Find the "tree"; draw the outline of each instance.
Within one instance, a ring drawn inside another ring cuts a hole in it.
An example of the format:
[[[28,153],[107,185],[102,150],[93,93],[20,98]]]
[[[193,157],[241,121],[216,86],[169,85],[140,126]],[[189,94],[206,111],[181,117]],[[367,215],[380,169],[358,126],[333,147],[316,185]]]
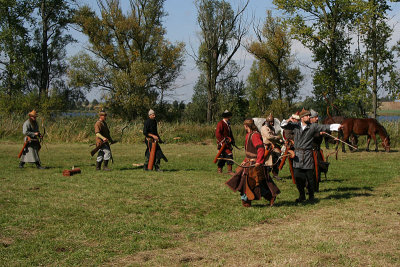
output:
[[[393,51],[388,47],[388,43],[392,35],[393,31],[389,26],[387,22],[387,12],[390,8],[386,0],[369,0],[360,2],[360,11],[361,15],[359,19],[359,25],[361,36],[365,45],[364,60],[364,76],[372,94],[372,114],[373,118],[376,118],[378,105],[378,96],[379,86],[383,87],[382,90],[389,90],[389,86],[385,80],[385,79],[389,73],[393,72],[394,66],[394,60]]]
[[[37,27],[34,27],[33,48],[36,56],[34,64],[30,74],[30,79],[33,86],[38,88],[39,94],[39,98],[45,101],[50,95],[50,88],[58,84],[63,83],[67,67],[66,60],[66,46],[75,41],[70,34],[65,33],[72,22],[72,18],[74,14],[75,10],[72,6],[75,4],[75,0],[34,0],[33,2],[37,15],[35,18]]]
[[[350,26],[350,22],[355,13],[354,6],[354,2],[346,0],[324,0],[320,1],[304,0],[273,0],[279,9],[283,10],[290,16],[287,21],[290,23],[293,36],[313,52],[313,60],[319,64],[314,74],[314,94],[318,101],[324,102],[324,98],[331,102],[340,101],[343,96],[342,92],[345,84],[343,79],[344,75],[344,71],[350,52],[349,48],[351,39],[347,32]]]
[[[163,8],[164,0],[130,0],[130,11],[124,14],[118,0],[99,0],[98,4],[101,12],[100,17],[87,6],[81,7],[77,13],[75,21],[84,34],[88,36],[90,44],[89,51],[94,55],[94,59],[86,54],[81,54],[73,59],[74,65],[70,72],[71,83],[75,85],[89,88],[94,86],[98,86],[108,92],[106,98],[111,109],[117,114],[129,119],[145,114],[147,110],[155,104],[158,96],[168,90],[180,73],[183,62],[184,43],[172,44],[164,38],[165,30],[162,25],[162,19],[166,15]]]
[[[30,14],[33,9],[29,1],[2,1],[0,7],[0,91],[1,109],[8,113],[18,109],[18,103],[24,93],[26,93],[26,82],[31,60],[33,55],[29,45],[29,32],[25,24],[29,24],[30,20]]]
[[[299,90],[300,83],[303,78],[298,67],[292,67],[291,44],[291,37],[287,27],[280,18],[273,18],[270,11],[267,11],[267,16],[262,29],[256,29],[256,35],[258,40],[253,42],[247,46],[247,50],[257,58],[259,64],[255,64],[252,69],[255,76],[250,77],[250,82],[255,82],[259,79],[265,79],[252,89],[258,90],[258,93],[263,92],[268,93],[271,100],[276,100],[277,106],[280,109],[273,112],[284,117],[290,112],[291,105]],[[262,89],[258,87],[263,85],[266,87]],[[262,110],[266,111],[264,107]]]
[[[231,77],[230,73],[238,71],[239,67],[234,61],[231,61],[226,68],[224,72],[221,73],[220,77],[220,81],[217,85],[216,92],[217,97],[215,103],[217,107],[215,111],[216,114],[221,114],[227,109],[233,113],[233,121],[237,120],[241,122],[248,113],[248,100],[246,99],[246,95],[244,82],[235,77]],[[208,86],[206,75],[201,73],[194,87],[194,92],[191,103],[187,105],[185,117],[189,120],[203,123],[208,122],[207,117],[207,84]]]
[[[243,14],[248,4],[249,0],[247,0],[243,7],[234,12],[231,6],[227,1],[221,0],[199,0],[195,1],[198,14],[197,19],[201,30],[200,34],[201,42],[198,54],[194,56],[200,69],[205,75],[207,83],[207,121],[210,122],[214,120],[216,109],[217,91],[217,86],[220,74],[224,71],[234,55],[240,47],[242,39],[247,32],[247,28],[243,24]],[[234,77],[238,73],[230,73],[229,76]]]

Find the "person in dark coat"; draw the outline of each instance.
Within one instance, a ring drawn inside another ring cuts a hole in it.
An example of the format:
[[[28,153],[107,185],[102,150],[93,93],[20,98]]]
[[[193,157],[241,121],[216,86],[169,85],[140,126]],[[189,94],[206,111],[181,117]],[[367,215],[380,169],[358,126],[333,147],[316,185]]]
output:
[[[154,163],[154,167],[156,171],[161,171],[160,166],[161,159],[163,159],[167,162],[168,161],[164,154],[163,153],[159,144],[163,142],[162,141],[158,133],[157,126],[156,115],[154,111],[155,110],[150,109],[148,113],[148,118],[144,123],[143,133],[145,137],[146,149],[145,154],[146,160],[144,164],[144,170],[147,171],[150,157],[150,153],[152,146],[153,142],[156,142],[156,149]]]
[[[307,186],[310,201],[314,200],[315,183],[314,172],[314,164],[312,146],[313,138],[316,133],[330,131],[338,131],[341,124],[322,125],[310,123],[310,112],[303,109],[299,115],[301,121],[296,123],[292,118],[282,121],[281,126],[284,129],[293,130],[294,136],[294,140],[295,156],[293,160],[294,173],[296,185],[299,192],[299,197],[295,202],[302,202],[306,199],[305,194],[305,186]]]
[[[264,156],[265,150],[261,135],[257,130],[257,128],[254,123],[253,119],[246,119],[244,122],[244,127],[247,133],[245,140],[245,150],[246,156],[240,167],[237,168],[236,172],[226,183],[227,186],[235,192],[239,190],[241,197],[242,205],[245,207],[250,207],[252,200],[258,200],[262,197],[270,201],[270,207],[274,204],[276,197],[280,192],[279,188],[275,184],[264,167]]]
[[[314,136],[312,144],[313,153],[314,165],[315,187],[315,191],[318,192],[319,190],[319,184],[321,180],[321,173],[322,171],[326,173],[329,165],[329,163],[325,161],[323,154],[323,149],[322,151],[321,146],[323,139],[324,135],[324,132],[317,132]],[[310,111],[310,123],[318,123],[319,121],[318,112],[317,112],[312,109]]]
[[[226,109],[222,115],[222,120],[218,122],[216,129],[215,134],[217,141],[217,149],[220,150],[225,142],[227,144],[220,155],[220,158],[233,159],[233,147],[232,147],[235,143],[234,137],[232,131],[230,124],[230,120],[233,114]],[[233,162],[228,160],[224,160],[220,159],[222,160],[218,160],[217,166],[218,166],[217,173],[221,173],[226,162],[227,165],[227,170],[228,174],[233,175],[232,168]]]

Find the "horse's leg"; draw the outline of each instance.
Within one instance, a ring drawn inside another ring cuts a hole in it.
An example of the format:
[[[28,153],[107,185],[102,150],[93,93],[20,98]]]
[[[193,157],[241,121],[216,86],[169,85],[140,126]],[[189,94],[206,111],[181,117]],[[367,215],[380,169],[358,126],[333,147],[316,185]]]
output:
[[[338,138],[346,142],[348,142],[349,136],[351,134],[347,133],[342,132],[344,131],[339,131],[338,134]],[[345,153],[346,153],[345,149],[345,145],[346,144],[342,143],[342,152]],[[336,147],[336,151],[339,144],[339,140]]]
[[[371,139],[371,136],[369,135],[367,135],[367,146],[366,151],[369,152],[370,151],[369,148],[370,143]]]
[[[374,132],[372,135],[371,135],[375,143],[375,152],[378,152],[378,146],[376,136]]]

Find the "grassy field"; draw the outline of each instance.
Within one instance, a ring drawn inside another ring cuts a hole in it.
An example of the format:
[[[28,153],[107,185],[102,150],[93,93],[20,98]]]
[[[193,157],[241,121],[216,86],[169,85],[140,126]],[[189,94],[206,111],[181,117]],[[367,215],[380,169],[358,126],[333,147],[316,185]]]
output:
[[[381,266],[395,266],[400,264],[400,212],[399,208],[400,178],[399,154],[396,148],[390,153],[363,152],[339,154],[339,161],[330,159],[331,164],[327,179],[321,185],[317,203],[294,204],[298,191],[289,179],[276,182],[282,192],[279,196],[274,207],[270,208],[265,201],[255,201],[253,208],[243,208],[240,204],[239,194],[232,191],[223,183],[230,177],[216,174],[216,167],[212,162],[216,150],[214,145],[165,144],[162,148],[169,159],[168,163],[161,162],[164,172],[145,172],[131,163],[142,163],[144,159],[144,144],[116,144],[112,147],[115,161],[112,172],[95,171],[95,159],[90,157],[88,144],[49,144],[41,152],[41,157],[46,170],[38,170],[31,165],[19,170],[17,157],[21,144],[12,142],[2,142],[0,177],[0,262],[5,266],[48,265],[53,266],[121,265],[138,266],[190,266],[194,265],[213,266],[250,266],[281,265],[304,266],[314,265]],[[83,173],[70,177],[62,177],[62,171],[73,166],[81,168]],[[235,158],[239,162],[243,157],[243,150],[236,151]],[[289,176],[285,166],[281,177]]]

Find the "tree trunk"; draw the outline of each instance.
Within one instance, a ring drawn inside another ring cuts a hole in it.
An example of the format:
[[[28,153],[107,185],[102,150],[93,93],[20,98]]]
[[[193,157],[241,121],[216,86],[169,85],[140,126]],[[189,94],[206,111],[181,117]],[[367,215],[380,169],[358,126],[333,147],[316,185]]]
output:
[[[377,115],[378,100],[377,93],[377,81],[378,63],[377,46],[377,42],[376,37],[377,39],[376,28],[376,17],[374,14],[372,21],[372,30],[371,28],[372,34],[372,55],[373,59],[372,66],[373,67],[372,74],[373,75],[372,80],[372,117],[376,119]]]
[[[48,97],[49,72],[48,59],[48,42],[47,44],[48,38],[48,19],[46,11],[46,0],[43,0],[42,3],[41,7],[42,27],[42,41],[41,46],[42,64],[42,68],[40,80],[39,96],[40,100],[43,97]]]

